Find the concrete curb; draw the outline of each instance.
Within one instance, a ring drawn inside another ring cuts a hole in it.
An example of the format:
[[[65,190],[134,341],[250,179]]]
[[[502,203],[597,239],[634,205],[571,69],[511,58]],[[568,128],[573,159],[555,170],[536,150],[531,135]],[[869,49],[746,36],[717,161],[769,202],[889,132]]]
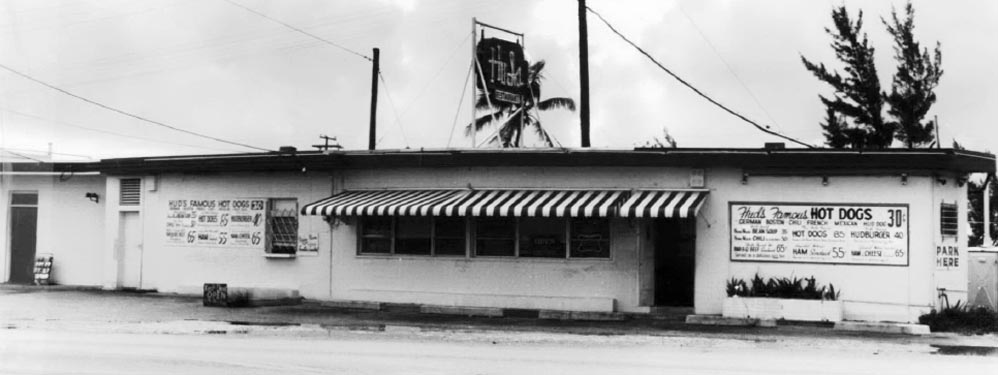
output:
[[[926,335],[930,334],[930,330],[927,325],[902,323],[880,322],[862,322],[844,321],[836,323],[833,329],[843,331],[864,332],[885,333],[911,335]]]
[[[318,301],[319,305],[324,307],[340,309],[369,310],[377,311],[382,310],[382,304],[379,302],[346,300],[333,300],[331,301]]]
[[[752,318],[728,318],[717,315],[701,315],[694,314],[686,316],[686,324],[696,325],[715,326],[751,327],[754,327],[760,325],[760,320]],[[771,326],[775,327],[775,323]]]
[[[467,316],[496,317],[503,317],[503,310],[499,308],[469,307],[449,306],[423,305],[419,307],[420,313],[429,314],[454,315]]]

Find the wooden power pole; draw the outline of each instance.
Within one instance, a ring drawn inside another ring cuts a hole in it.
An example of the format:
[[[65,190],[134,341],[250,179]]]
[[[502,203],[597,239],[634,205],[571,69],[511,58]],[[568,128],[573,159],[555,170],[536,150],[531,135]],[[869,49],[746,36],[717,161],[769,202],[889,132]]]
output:
[[[581,147],[585,148],[590,147],[590,121],[589,98],[588,50],[586,13],[587,9],[585,0],[578,0],[579,36],[580,81],[581,85],[580,107],[581,131]]]
[[[369,150],[374,150],[376,141],[376,118],[377,108],[378,86],[379,62],[379,56],[380,52],[379,48],[373,48],[373,56],[372,63],[373,61],[371,87],[370,118],[369,141]]]

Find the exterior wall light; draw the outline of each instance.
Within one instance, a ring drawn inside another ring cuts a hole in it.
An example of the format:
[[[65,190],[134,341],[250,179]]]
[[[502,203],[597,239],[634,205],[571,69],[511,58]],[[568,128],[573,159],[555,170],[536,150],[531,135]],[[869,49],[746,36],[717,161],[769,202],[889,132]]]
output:
[[[907,185],[908,183],[908,174],[906,173],[902,173],[901,176],[901,184],[903,185]]]
[[[99,203],[99,197],[98,193],[92,192],[87,192],[85,195],[85,197],[89,199],[95,203]]]
[[[748,183],[748,173],[743,173],[742,175],[741,182],[743,185],[747,185]]]
[[[828,186],[829,184],[829,180],[828,176],[822,176],[822,185],[824,186]]]

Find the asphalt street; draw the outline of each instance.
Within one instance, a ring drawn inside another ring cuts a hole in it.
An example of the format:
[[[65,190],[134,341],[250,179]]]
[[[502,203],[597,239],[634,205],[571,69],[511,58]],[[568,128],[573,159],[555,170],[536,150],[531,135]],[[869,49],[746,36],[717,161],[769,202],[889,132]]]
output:
[[[0,374],[260,374],[264,373],[425,374],[786,374],[901,374],[998,373],[998,336],[967,336],[936,334],[926,337],[842,333],[825,328],[794,327],[739,329],[692,328],[668,322],[632,320],[625,322],[553,322],[534,319],[481,319],[335,310],[315,305],[236,309],[203,307],[196,298],[87,291],[0,288]],[[984,355],[944,355],[938,344],[992,348]]]
[[[871,351],[869,347],[855,348],[817,344],[791,348],[781,344],[724,340],[657,337],[560,336],[556,334],[502,333],[470,333],[368,332],[334,331],[323,337],[232,335],[168,335],[153,333],[114,333],[35,329],[9,329],[0,332],[0,374],[297,374],[602,374],[871,374],[928,374],[993,373],[998,367],[995,357],[957,356],[939,356],[901,350]]]

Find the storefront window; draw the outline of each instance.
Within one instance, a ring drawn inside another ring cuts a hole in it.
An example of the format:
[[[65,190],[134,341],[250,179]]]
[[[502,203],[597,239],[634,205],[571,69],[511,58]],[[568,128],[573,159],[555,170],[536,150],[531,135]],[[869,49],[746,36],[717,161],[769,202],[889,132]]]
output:
[[[431,218],[421,217],[400,217],[396,219],[395,254],[419,255],[430,255],[431,243]]]
[[[464,218],[438,217],[434,219],[434,251],[435,255],[453,255],[464,256],[466,253],[466,222]]]
[[[516,222],[514,218],[480,218],[476,221],[475,254],[478,256],[515,256]]]
[[[609,221],[606,219],[587,219],[580,218],[571,220],[570,229],[570,256],[574,258],[608,258],[610,253],[610,236]]]
[[[387,254],[391,253],[392,241],[392,218],[374,217],[365,217],[361,224],[361,243],[360,254]]]
[[[531,218],[521,218],[519,224],[519,256],[526,257],[565,258],[566,248],[566,220],[562,218]]]

